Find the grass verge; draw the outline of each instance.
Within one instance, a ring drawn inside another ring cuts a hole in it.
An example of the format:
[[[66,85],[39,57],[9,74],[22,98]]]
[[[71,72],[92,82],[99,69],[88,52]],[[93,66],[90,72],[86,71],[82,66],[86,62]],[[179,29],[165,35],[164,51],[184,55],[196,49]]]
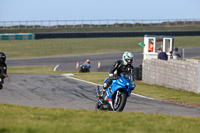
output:
[[[106,132],[113,133],[149,133],[180,133],[198,133],[200,129],[200,118],[190,117],[186,118],[186,117],[171,116],[169,115],[157,114],[131,113],[121,113],[100,111],[78,110],[71,109],[51,108],[47,108],[31,107],[15,105],[0,104],[0,133],[34,133],[38,132],[47,133],[53,133],[57,132],[62,133],[102,133]]]

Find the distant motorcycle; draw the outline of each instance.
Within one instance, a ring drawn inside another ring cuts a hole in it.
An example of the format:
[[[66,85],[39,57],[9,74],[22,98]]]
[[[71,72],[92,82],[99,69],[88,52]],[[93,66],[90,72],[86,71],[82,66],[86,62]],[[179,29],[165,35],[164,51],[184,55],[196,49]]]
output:
[[[105,110],[114,111],[118,112],[123,111],[124,108],[128,97],[129,97],[132,91],[135,87],[135,84],[133,80],[133,76],[130,73],[125,72],[121,73],[121,77],[116,80],[113,80],[111,85],[108,87],[103,95],[104,96],[101,96],[102,90],[101,91],[98,85],[96,89],[97,95],[97,100],[98,98],[95,108],[97,110]],[[108,79],[107,77],[104,81],[104,84]]]
[[[90,69],[85,65],[80,65],[79,73],[80,72],[90,72]]]

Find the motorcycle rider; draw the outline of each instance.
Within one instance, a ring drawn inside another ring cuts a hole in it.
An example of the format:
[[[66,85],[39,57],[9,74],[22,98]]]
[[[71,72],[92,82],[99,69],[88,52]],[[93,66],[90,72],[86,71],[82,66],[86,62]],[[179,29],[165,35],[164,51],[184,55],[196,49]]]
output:
[[[86,68],[90,69],[91,65],[90,67],[90,60],[88,59],[81,65],[88,67]]]
[[[0,52],[0,75],[2,79],[3,77],[3,79],[8,77],[7,72],[7,66],[5,62],[6,60],[6,55],[2,52]],[[0,83],[1,82],[0,86],[0,90],[1,90],[3,86],[2,83],[3,82],[1,79]]]
[[[107,88],[112,84],[112,80],[116,80],[116,79],[120,78],[120,74],[123,72],[127,72],[131,74],[133,74],[134,67],[132,65],[133,58],[133,54],[130,52],[124,52],[122,56],[122,59],[120,60],[115,61],[109,72],[109,77],[107,81],[103,84],[103,92],[105,92],[106,88]]]
[[[91,65],[90,64],[90,60],[88,59],[81,65],[80,66],[79,72],[90,72]]]

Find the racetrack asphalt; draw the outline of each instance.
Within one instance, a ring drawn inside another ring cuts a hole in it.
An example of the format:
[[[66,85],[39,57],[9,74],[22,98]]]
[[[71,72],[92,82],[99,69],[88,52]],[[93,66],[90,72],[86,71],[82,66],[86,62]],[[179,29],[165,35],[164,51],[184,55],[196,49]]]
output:
[[[61,75],[47,74],[9,74],[9,78],[5,80],[4,88],[0,92],[0,103],[16,104],[29,106],[50,107],[63,108],[78,109],[83,109],[94,110],[96,102],[96,93],[95,91],[96,85],[85,82],[80,80],[65,76]],[[125,107],[124,112],[136,112],[153,113],[170,114],[168,115],[185,116],[200,117],[200,107],[194,107],[179,105],[173,103],[169,103],[149,98],[139,96],[135,95],[131,95],[128,99]]]
[[[0,92],[0,103],[4,103],[26,105],[30,106],[51,107],[56,107],[78,109],[85,109],[94,110],[96,102],[95,89],[96,85],[85,82],[68,77],[60,75],[48,74],[7,74],[10,76],[5,81],[4,88]],[[82,63],[87,58],[91,59],[92,67],[91,71],[103,71],[107,72],[114,61],[121,58],[122,53],[115,53],[111,54],[86,55],[74,56],[52,57],[44,58],[22,59],[13,59],[7,60],[8,68],[11,66],[21,66],[44,65],[49,65],[53,66],[60,65],[56,70],[73,71],[79,71],[75,69],[76,62]],[[154,113],[158,113],[167,114],[171,115],[200,117],[200,107],[195,107],[179,105],[172,103],[165,102],[149,98],[139,96],[135,95],[131,95],[128,99],[127,103],[124,110],[126,112],[135,112]],[[200,48],[195,49],[185,49],[185,58],[194,57],[200,57]],[[138,52],[133,52],[135,57],[134,66],[142,65],[142,52]],[[97,65],[100,60],[101,64],[101,69],[97,69]]]

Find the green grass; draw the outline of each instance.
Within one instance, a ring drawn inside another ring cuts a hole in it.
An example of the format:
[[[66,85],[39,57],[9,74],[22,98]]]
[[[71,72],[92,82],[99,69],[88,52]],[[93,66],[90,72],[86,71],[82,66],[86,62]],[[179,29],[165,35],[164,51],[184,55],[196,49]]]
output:
[[[196,94],[196,93],[178,90],[173,89],[160,86],[153,85],[149,85],[144,83],[140,81],[136,81],[137,88],[132,92],[145,96],[152,97],[157,99],[162,100],[173,102],[180,104],[195,106],[200,106],[200,94]],[[92,82],[102,85],[105,78],[108,77],[108,73],[104,72],[98,72],[82,73],[74,72],[58,71],[54,72],[52,66],[32,66],[28,67],[9,67],[8,71],[8,75],[10,73],[36,73],[41,74],[39,73],[50,74],[61,74],[72,73],[76,75],[74,77]]]
[[[142,49],[137,43],[143,40],[143,38],[87,38],[85,39],[52,39],[32,40],[22,40],[0,41],[0,49],[5,52],[8,58],[19,58],[36,57],[53,56],[74,55],[86,54],[103,53],[117,52],[121,51],[130,50],[128,51],[142,50]]]
[[[126,38],[92,38],[64,39],[52,39],[30,40],[8,40],[0,41],[0,50],[6,53],[8,59],[9,58],[23,58],[42,57],[57,56],[74,55],[87,54],[108,53],[116,52],[131,51],[143,51],[142,47],[138,45],[138,43],[143,41],[143,37],[128,37],[130,38],[124,37]],[[192,37],[176,37],[175,40],[175,45],[180,48],[200,48],[199,41],[200,43],[200,37],[196,36]]]
[[[193,58],[199,60],[200,60],[200,57],[196,57],[198,58]]]
[[[62,74],[66,72],[58,71],[54,72],[53,70],[53,66],[20,66],[18,67],[8,67],[7,73],[9,74],[10,73],[21,74],[19,73],[24,74],[31,74],[29,73],[36,74]]]
[[[200,117],[183,117],[158,114],[131,113],[121,113],[100,111],[78,110],[69,109],[53,108],[46,108],[32,107],[13,105],[4,104],[0,104],[0,133],[34,133],[38,132],[47,133],[93,133],[103,133],[107,132],[112,133],[161,133],[198,133],[200,129]]]

